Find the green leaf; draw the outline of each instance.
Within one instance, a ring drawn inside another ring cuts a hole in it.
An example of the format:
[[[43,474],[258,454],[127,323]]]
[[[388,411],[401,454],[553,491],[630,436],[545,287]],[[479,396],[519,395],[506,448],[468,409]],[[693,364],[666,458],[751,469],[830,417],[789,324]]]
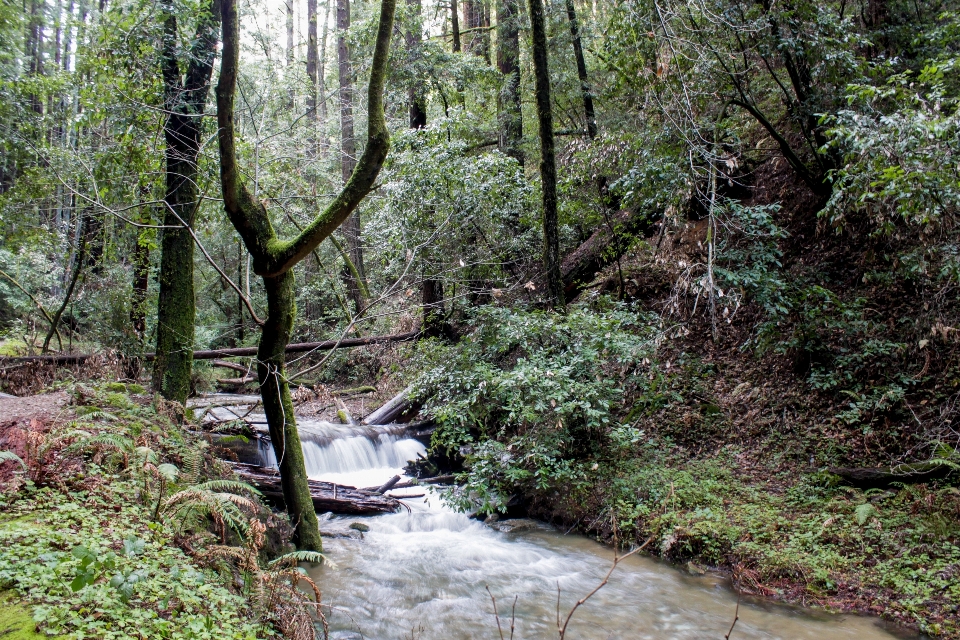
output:
[[[18,456],[12,452],[4,450],[5,451],[0,451],[0,463],[11,461],[18,463],[22,468],[22,469],[26,470],[27,466],[23,460]]]
[[[859,525],[864,525],[870,518],[879,516],[875,507],[870,503],[865,503],[856,507],[855,514],[856,519]]]
[[[124,554],[128,557],[132,557],[143,554],[145,547],[145,541],[131,535],[131,536],[124,540]]]
[[[157,468],[158,473],[169,482],[175,481],[179,474],[179,469],[174,465],[170,463],[162,463]]]

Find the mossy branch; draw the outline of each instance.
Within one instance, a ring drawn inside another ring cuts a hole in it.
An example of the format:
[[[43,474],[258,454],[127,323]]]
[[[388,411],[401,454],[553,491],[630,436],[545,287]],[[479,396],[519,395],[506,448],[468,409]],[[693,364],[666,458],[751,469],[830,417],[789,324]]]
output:
[[[235,97],[239,46],[239,33],[234,0],[222,0],[224,48],[217,94],[221,175],[224,202],[227,213],[253,257],[253,272],[266,277],[275,277],[285,273],[312,251],[348,218],[367,194],[371,192],[388,153],[390,142],[383,106],[383,94],[386,78],[389,51],[397,0],[382,0],[380,18],[368,89],[368,121],[367,144],[349,180],[335,199],[302,231],[293,239],[285,241],[278,238],[264,207],[240,182],[237,164],[233,106]]]

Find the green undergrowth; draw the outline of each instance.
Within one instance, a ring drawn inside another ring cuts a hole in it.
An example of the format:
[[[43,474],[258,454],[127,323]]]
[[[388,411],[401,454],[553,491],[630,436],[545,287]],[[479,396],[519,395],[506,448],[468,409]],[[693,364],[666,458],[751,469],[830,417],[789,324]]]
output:
[[[34,605],[33,621],[46,634],[83,638],[155,637],[160,638],[255,638],[262,634],[261,626],[247,622],[245,599],[227,590],[216,575],[199,567],[180,549],[171,544],[172,531],[153,522],[135,499],[137,487],[128,480],[91,469],[97,476],[95,489],[64,492],[53,488],[25,489],[16,501],[3,510],[8,520],[0,521],[0,583]]]
[[[32,616],[30,608],[26,606],[10,593],[0,595],[0,638],[7,640],[36,640],[50,637],[36,631],[36,624]]]
[[[664,319],[634,306],[599,298],[593,304],[572,306],[566,315],[514,309],[482,309],[474,314],[467,337],[457,345],[421,345],[419,387],[438,426],[432,441],[433,452],[457,457],[464,466],[447,498],[466,512],[511,514],[522,510],[613,543],[638,544],[650,538],[650,550],[670,560],[706,564],[729,572],[743,592],[836,610],[871,612],[938,637],[960,638],[960,491],[956,487],[960,455],[933,430],[912,432],[913,458],[900,458],[908,425],[896,419],[906,400],[896,400],[895,411],[864,410],[853,416],[842,390],[879,388],[876,370],[897,369],[889,362],[861,354],[831,361],[845,377],[829,389],[767,365],[746,351],[713,356],[692,352]],[[913,460],[944,465],[953,475],[931,483],[865,490],[842,485],[828,470],[840,466],[884,466]],[[918,414],[940,405],[946,392],[933,387]],[[816,364],[811,373],[828,371],[826,365]]]
[[[32,623],[26,631],[67,638],[118,638],[247,639],[279,636],[313,637],[313,619],[297,586],[302,579],[297,560],[319,561],[320,557],[282,556],[291,528],[262,504],[255,489],[233,479],[231,471],[213,454],[208,443],[181,426],[182,408],[137,394],[142,389],[113,383],[96,387],[76,385],[69,389],[73,398],[72,413],[48,425],[37,419],[23,424],[20,448],[2,455],[6,481],[0,501],[0,589],[8,594],[13,620],[19,625],[29,610]]]
[[[603,462],[585,472],[584,480],[568,493],[545,496],[540,505],[548,515],[593,526],[594,532],[640,542],[651,536],[653,552],[676,562],[694,561],[729,569],[738,587],[746,592],[834,609],[868,611],[917,628],[934,636],[960,637],[960,492],[955,488],[918,485],[864,491],[834,484],[834,478],[822,473],[772,475],[738,473],[736,449],[731,448],[710,459],[690,460],[670,459],[651,445],[646,452],[630,459]]]

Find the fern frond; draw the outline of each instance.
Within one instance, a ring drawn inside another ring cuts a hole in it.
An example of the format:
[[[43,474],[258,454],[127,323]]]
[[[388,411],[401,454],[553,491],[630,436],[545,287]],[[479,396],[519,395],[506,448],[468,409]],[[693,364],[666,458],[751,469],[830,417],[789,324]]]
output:
[[[258,496],[262,495],[256,488],[244,482],[232,480],[211,480],[193,486],[192,489],[210,491],[220,493],[224,493],[228,492],[235,493],[247,493]]]
[[[136,448],[136,455],[143,460],[144,464],[149,463],[157,465],[159,460],[157,453],[149,447],[145,446],[140,446]]]
[[[167,481],[171,482],[175,481],[179,473],[179,469],[174,465],[170,463],[163,463],[156,467],[157,472]]]
[[[194,484],[199,480],[202,467],[203,456],[201,451],[194,449],[189,449],[182,457],[182,469],[181,474],[183,481],[187,484]]]
[[[114,449],[125,454],[130,454],[133,450],[133,444],[129,438],[116,434],[101,434],[82,439],[67,447],[65,451],[69,452],[89,448]]]
[[[99,410],[92,411],[83,415],[84,418],[92,420],[97,419],[103,420],[111,422],[115,422],[120,419],[115,415],[106,411],[97,409]]]
[[[169,513],[171,518],[180,517],[182,512],[184,518],[194,509],[207,513],[216,521],[218,525],[228,526],[242,536],[246,537],[249,527],[249,521],[238,505],[233,502],[233,498],[241,498],[235,494],[217,493],[206,490],[201,490],[195,487],[178,492],[166,500],[163,506],[163,513]]]
[[[272,568],[275,567],[279,568],[282,567],[293,566],[300,562],[307,562],[319,564],[326,564],[336,569],[336,565],[323,554],[319,552],[309,551],[296,551],[281,556],[270,562],[268,566]]]
[[[0,463],[10,461],[17,462],[24,470],[28,469],[26,463],[17,455],[10,451],[3,450],[5,451],[0,451]]]
[[[230,502],[239,507],[248,509],[255,512],[257,509],[257,505],[251,500],[242,496],[232,493],[216,493],[217,498],[221,500]]]
[[[204,556],[216,558],[225,558],[237,560],[245,560],[245,553],[241,548],[232,546],[222,545],[212,545],[205,550],[203,554]]]

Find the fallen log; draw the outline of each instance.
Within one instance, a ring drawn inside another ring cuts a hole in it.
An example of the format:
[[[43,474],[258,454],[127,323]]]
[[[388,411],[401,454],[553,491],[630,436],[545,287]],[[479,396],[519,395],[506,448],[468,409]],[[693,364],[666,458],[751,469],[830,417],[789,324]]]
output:
[[[361,338],[347,338],[340,340],[289,344],[286,348],[286,353],[299,353],[317,351],[322,351],[394,342],[401,342],[413,340],[421,334],[418,330],[399,334],[372,336]],[[87,360],[99,354],[75,354],[73,355],[46,355],[11,357],[0,357],[0,364],[27,363],[72,364],[81,364]],[[243,348],[232,348],[194,351],[193,356],[194,360],[210,360],[228,357],[243,357],[256,356],[258,347],[245,347]],[[152,352],[143,354],[142,359],[146,361],[151,361],[155,359],[156,354]]]
[[[252,368],[235,363],[217,359],[213,359],[211,364],[216,367],[228,368],[244,374],[246,378],[249,374]]]
[[[401,475],[395,475],[389,480],[385,483],[376,489],[376,493],[383,494],[387,491],[394,487],[399,483],[401,479]]]
[[[216,384],[223,386],[231,386],[238,387],[257,381],[257,378],[253,376],[248,376],[241,378],[236,378],[216,379]]]
[[[604,223],[584,242],[561,262],[561,275],[567,302],[573,301],[604,267],[614,262],[627,251],[637,234],[645,234],[651,226],[651,219],[646,213],[632,210],[623,210],[610,217],[609,224]]]
[[[309,491],[316,511],[356,515],[369,515],[396,512],[400,507],[400,503],[394,498],[344,485],[313,480],[308,480]],[[279,474],[274,469],[239,463],[230,463],[234,471],[241,480],[252,485],[268,497],[282,501],[283,497]]]
[[[396,396],[362,420],[360,424],[369,425],[384,425],[389,423],[394,420],[410,407],[411,403],[407,396],[412,392],[412,386],[408,386]]]
[[[885,468],[842,468],[838,467],[828,468],[829,472],[842,478],[852,485],[861,488],[884,488],[894,483],[913,484],[925,483],[931,480],[945,478],[953,473],[960,473],[951,465],[940,462],[923,462],[925,463],[903,464]]]
[[[427,484],[454,484],[455,478],[453,474],[433,477],[414,479],[396,483],[385,490],[392,490],[410,488]],[[381,487],[369,487],[362,489],[365,491],[379,491]]]

